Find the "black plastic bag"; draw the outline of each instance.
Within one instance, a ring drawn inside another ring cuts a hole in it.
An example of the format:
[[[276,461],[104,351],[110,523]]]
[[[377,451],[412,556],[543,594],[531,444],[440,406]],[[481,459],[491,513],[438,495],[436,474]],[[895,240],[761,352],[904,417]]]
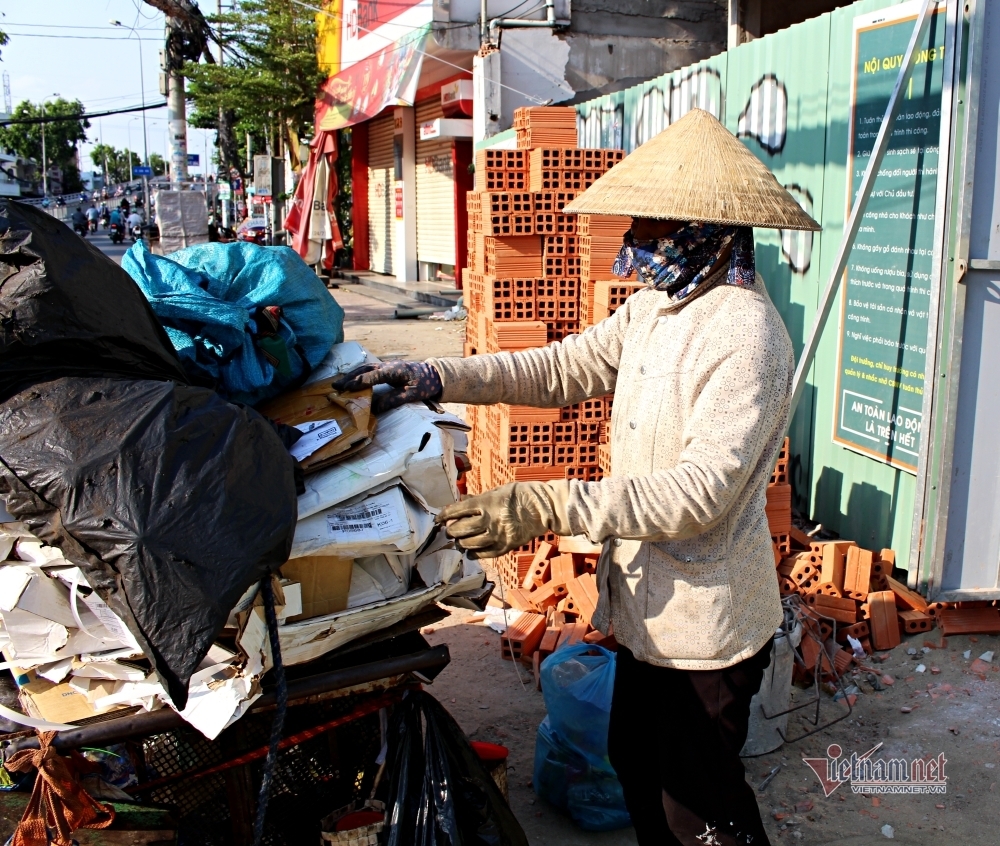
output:
[[[115,375],[189,382],[168,338],[139,288],[124,270],[63,223],[39,209],[3,199],[0,203],[0,401],[35,381],[69,375]]]
[[[226,402],[211,390],[169,382],[98,377],[61,378],[38,383],[8,399],[0,408],[0,493],[7,494],[7,509],[38,536],[82,567],[89,583],[129,627],[156,668],[176,708],[185,707],[189,679],[224,625],[228,615],[247,587],[287,560],[297,517],[294,464],[270,422],[251,409]]]
[[[528,846],[527,838],[496,784],[482,764],[455,720],[432,696],[421,690],[409,694],[395,710],[389,733],[387,765],[389,776],[385,843],[389,846]]]

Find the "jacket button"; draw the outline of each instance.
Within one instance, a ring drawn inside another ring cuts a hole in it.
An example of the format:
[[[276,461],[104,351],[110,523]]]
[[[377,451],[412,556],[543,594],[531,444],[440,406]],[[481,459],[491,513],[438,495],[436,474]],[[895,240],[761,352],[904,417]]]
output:
[[[667,317],[665,316],[660,316],[658,319],[658,323],[663,324],[667,323]]]
[[[615,538],[613,542],[613,543],[615,547],[619,547],[623,544],[621,538]]]
[[[630,421],[629,423],[630,429],[636,429],[636,425],[637,425],[635,421]]]
[[[640,367],[640,374],[643,374],[643,376],[646,372],[646,368],[644,365]]]
[[[690,563],[692,560],[693,559],[689,556],[685,559],[687,563]]]

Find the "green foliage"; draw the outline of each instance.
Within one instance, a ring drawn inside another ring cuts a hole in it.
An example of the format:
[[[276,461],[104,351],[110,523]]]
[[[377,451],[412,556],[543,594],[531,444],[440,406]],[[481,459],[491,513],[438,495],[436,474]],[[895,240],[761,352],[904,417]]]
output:
[[[166,165],[165,161],[161,155],[157,153],[151,153],[149,156],[149,164],[152,170],[153,176],[160,176],[166,174]]]
[[[55,165],[65,171],[75,158],[77,144],[86,140],[86,130],[91,125],[84,115],[84,105],[78,100],[70,101],[60,98],[53,101],[47,101],[44,105],[46,153],[50,164]],[[0,128],[0,146],[11,151],[19,156],[40,162],[42,155],[42,123],[16,124]],[[14,110],[11,119],[43,118],[43,107],[23,100]],[[70,116],[70,120],[49,120],[47,119]]]
[[[61,185],[63,193],[70,194],[82,191],[85,187],[82,181],[79,168],[74,163],[68,163],[62,170],[62,180]]]
[[[132,177],[132,167],[142,165],[142,159],[138,154],[127,149],[119,150],[110,145],[104,144],[96,144],[91,152],[91,159],[96,167],[101,170],[105,180],[105,184],[112,184],[131,181]],[[151,154],[150,159],[152,166],[154,157],[159,158],[161,165],[164,160],[156,154]],[[154,175],[158,172],[154,169]]]
[[[0,30],[0,46],[4,46],[9,43],[9,36],[4,32]]]
[[[285,138],[289,130],[311,136],[316,90],[325,77],[317,62],[315,17],[313,12],[288,0],[239,0],[231,12],[207,18],[224,49],[224,64],[186,63],[183,73],[188,80],[187,92],[195,107],[191,119],[192,125],[216,129],[220,110],[233,114],[236,131],[274,140],[278,136]]]

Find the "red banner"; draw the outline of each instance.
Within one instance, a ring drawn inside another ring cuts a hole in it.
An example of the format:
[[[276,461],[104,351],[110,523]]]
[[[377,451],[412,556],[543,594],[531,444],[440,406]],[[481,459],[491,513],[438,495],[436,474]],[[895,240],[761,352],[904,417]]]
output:
[[[370,119],[390,105],[412,105],[421,66],[423,44],[428,28],[421,29],[331,77],[321,86],[316,103],[316,132],[331,131]]]

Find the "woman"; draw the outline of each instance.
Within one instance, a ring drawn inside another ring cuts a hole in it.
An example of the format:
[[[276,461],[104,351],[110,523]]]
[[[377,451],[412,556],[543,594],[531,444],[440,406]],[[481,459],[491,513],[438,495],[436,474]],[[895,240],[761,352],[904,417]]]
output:
[[[767,844],[767,838],[739,756],[747,732],[749,705],[769,662],[771,638],[782,617],[765,508],[765,490],[787,425],[794,361],[789,336],[755,269],[752,226],[812,230],[819,228],[758,160],[712,116],[696,109],[626,158],[568,206],[566,212],[628,215],[634,219],[614,267],[619,276],[636,272],[646,287],[599,325],[556,344],[521,352],[374,366],[351,373],[334,387],[391,384],[382,407],[420,399],[558,407],[615,392],[611,434],[613,475],[598,482],[567,481],[514,483],[447,507],[438,518],[462,547],[481,557],[498,556],[544,533],[584,535],[605,545],[598,569],[599,603],[592,624],[620,643],[608,746],[640,844]]]

